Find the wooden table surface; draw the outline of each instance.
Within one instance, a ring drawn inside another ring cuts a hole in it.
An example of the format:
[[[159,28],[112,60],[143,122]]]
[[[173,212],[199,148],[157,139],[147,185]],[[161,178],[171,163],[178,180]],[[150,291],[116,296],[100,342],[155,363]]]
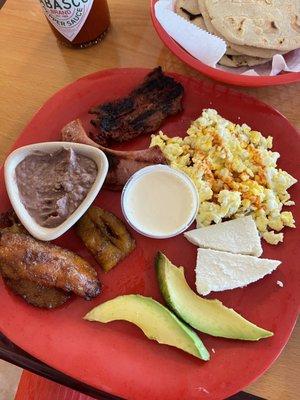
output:
[[[56,40],[42,14],[38,0],[8,0],[0,12],[0,163],[4,160],[10,147],[33,114],[46,100],[60,88],[82,76],[102,69],[118,67],[152,67],[160,65],[166,70],[173,71],[207,80],[210,80],[186,66],[166,49],[157,36],[150,21],[148,0],[109,0],[112,22],[112,26],[106,38],[101,44],[85,50],[74,50],[58,45]],[[273,366],[259,379],[244,390],[271,400],[295,400],[299,398],[300,388],[299,374],[300,368],[300,326],[299,321],[288,344]],[[248,93],[273,106],[289,119],[291,123],[300,129],[300,83],[288,85],[253,89],[238,88],[238,90]]]

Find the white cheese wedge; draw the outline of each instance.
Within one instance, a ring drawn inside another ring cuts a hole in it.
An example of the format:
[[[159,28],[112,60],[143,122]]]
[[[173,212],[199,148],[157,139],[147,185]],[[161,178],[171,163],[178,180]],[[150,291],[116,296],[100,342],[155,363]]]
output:
[[[199,294],[206,295],[213,291],[221,291],[243,287],[249,284],[257,281],[266,275],[272,273],[281,263],[279,260],[263,259],[252,256],[236,254],[220,251],[199,248],[197,256],[196,273],[196,287]]]
[[[225,251],[237,254],[241,254],[259,256],[262,254],[262,250],[261,243],[257,228],[255,223],[251,216],[250,216],[240,218],[193,230],[183,233],[187,240],[199,247],[207,248],[217,250]]]

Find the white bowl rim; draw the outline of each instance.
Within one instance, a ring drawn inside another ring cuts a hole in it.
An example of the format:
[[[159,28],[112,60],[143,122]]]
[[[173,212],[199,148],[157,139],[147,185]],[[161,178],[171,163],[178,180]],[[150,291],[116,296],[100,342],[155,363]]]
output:
[[[31,144],[18,148],[9,154],[4,164],[4,175],[7,192],[12,206],[20,221],[31,235],[40,240],[45,241],[54,240],[63,234],[72,227],[90,206],[95,199],[103,185],[109,168],[107,157],[103,151],[95,147],[88,145],[79,143],[55,141],[56,142],[44,142]],[[15,179],[15,168],[27,155],[34,151],[42,151],[50,153],[61,148],[71,148],[75,150],[80,154],[88,156],[97,164],[98,172],[95,181],[84,200],[78,207],[63,223],[56,227],[52,228],[43,227],[37,223],[31,215],[27,211],[20,198],[18,188]]]
[[[153,165],[147,166],[139,170],[129,178],[122,191],[121,198],[121,206],[122,212],[127,222],[135,231],[144,236],[156,239],[165,239],[169,238],[174,237],[182,233],[189,228],[194,221],[197,215],[199,207],[199,197],[197,189],[194,183],[189,176],[182,171],[175,169],[168,165],[162,164],[157,164]],[[163,170],[167,171],[176,175],[188,183],[193,192],[195,203],[194,210],[191,217],[187,223],[181,226],[178,230],[173,232],[170,234],[164,234],[160,235],[154,234],[150,234],[138,228],[134,223],[128,216],[126,212],[125,205],[125,196],[128,189],[131,184],[141,176],[156,170]]]

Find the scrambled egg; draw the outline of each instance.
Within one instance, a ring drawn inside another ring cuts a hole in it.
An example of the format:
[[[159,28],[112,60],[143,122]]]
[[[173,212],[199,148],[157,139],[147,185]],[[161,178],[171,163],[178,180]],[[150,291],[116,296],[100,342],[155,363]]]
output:
[[[279,233],[284,226],[295,227],[295,223],[292,213],[288,211],[282,211],[282,207],[294,205],[287,190],[298,181],[286,172],[277,168],[277,161],[280,156],[278,152],[272,152],[272,137],[263,137],[260,132],[254,131],[246,124],[238,125],[223,118],[213,109],[205,109],[200,117],[192,123],[184,138],[176,137],[170,138],[161,132],[157,135],[153,135],[150,146],[159,145],[171,166],[184,172],[192,179],[197,188],[199,195],[200,205],[197,220],[198,227],[207,226],[213,223],[219,223],[224,219],[241,217],[249,214],[253,216],[260,234],[268,243],[277,244],[283,240],[283,233]]]

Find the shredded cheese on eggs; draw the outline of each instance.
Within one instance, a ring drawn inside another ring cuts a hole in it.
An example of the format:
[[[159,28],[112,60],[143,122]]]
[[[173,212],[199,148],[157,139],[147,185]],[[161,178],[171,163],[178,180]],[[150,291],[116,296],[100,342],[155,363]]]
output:
[[[192,179],[196,186],[199,194],[200,205],[197,220],[198,228],[221,222],[225,219],[232,219],[251,214],[262,237],[270,244],[277,244],[283,240],[283,233],[279,232],[286,226],[294,228],[295,222],[292,213],[288,211],[282,211],[283,206],[295,205],[287,191],[297,180],[286,172],[277,168],[277,161],[280,156],[278,152],[271,151],[272,145],[272,137],[265,138],[259,131],[253,131],[247,124],[237,125],[223,118],[213,109],[205,109],[200,117],[192,123],[184,138],[176,137],[169,137],[162,132],[157,135],[152,135],[151,146],[158,145],[161,149],[172,167],[183,171]]]

